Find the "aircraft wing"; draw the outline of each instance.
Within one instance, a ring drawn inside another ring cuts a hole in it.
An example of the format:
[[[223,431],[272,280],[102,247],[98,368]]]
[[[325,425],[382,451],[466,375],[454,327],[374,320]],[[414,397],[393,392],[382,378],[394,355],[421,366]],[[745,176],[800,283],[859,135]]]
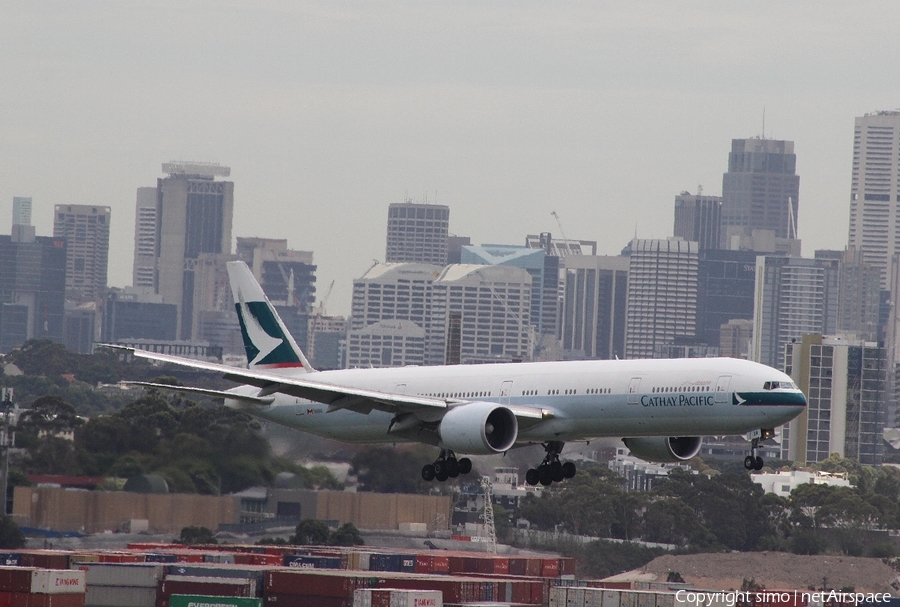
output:
[[[274,393],[281,393],[328,405],[329,412],[341,409],[346,409],[365,414],[375,409],[395,414],[429,410],[435,413],[469,401],[386,393],[371,390],[333,385],[309,380],[310,375],[291,377],[265,371],[245,369],[214,363],[147,351],[119,345],[102,344],[106,347],[127,352],[136,357],[219,373],[226,379],[260,388],[256,395],[242,395],[229,392],[146,382],[125,382],[130,384],[238,400],[259,406],[270,404]],[[504,405],[514,414],[523,428],[532,426],[554,416],[551,411],[537,407]]]
[[[262,399],[278,392],[328,405],[330,411],[346,408],[362,413],[377,409],[394,413],[426,409],[446,409],[451,403],[443,399],[386,393],[370,390],[333,385],[312,381],[303,377],[291,377],[264,371],[245,369],[214,363],[147,351],[124,346],[102,344],[102,346],[127,352],[136,357],[219,373],[226,379],[261,388],[255,399]],[[155,385],[170,390],[190,392],[198,389],[182,390],[179,386]],[[220,393],[225,398],[241,398],[230,393]]]

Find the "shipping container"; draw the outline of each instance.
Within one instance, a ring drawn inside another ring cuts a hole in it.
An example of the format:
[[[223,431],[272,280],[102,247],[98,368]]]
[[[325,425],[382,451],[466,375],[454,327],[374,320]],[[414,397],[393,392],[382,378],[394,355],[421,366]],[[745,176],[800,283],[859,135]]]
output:
[[[305,569],[343,569],[341,562],[341,558],[336,557],[305,555],[287,555],[283,557],[283,565],[287,567]]]
[[[159,595],[168,596],[175,594],[190,595],[209,595],[239,597],[256,597],[256,585],[254,580],[229,578],[194,577],[190,576],[168,576],[157,585]]]
[[[443,607],[443,601],[441,593],[437,591],[407,590],[392,589],[362,589],[354,591],[353,607]]]
[[[167,607],[262,607],[263,602],[262,598],[227,597],[196,595],[173,595],[168,598],[168,603]]]
[[[84,571],[86,584],[90,587],[97,586],[112,586],[125,587],[156,588],[158,583],[162,579],[165,566],[159,563],[118,563],[90,562],[88,563],[73,563],[71,568]]]
[[[56,550],[32,550],[20,552],[19,565],[26,567],[34,567],[46,569],[69,569],[69,552]]]
[[[91,607],[155,607],[157,596],[157,588],[121,586],[89,586],[85,595],[85,605]]]

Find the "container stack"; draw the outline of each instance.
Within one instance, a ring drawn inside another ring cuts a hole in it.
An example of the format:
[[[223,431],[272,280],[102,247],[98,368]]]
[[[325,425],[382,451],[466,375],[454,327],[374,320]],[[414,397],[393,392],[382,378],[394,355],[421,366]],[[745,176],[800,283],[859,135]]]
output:
[[[184,595],[203,596],[217,599],[222,597],[239,598],[256,598],[257,590],[255,580],[251,579],[216,577],[204,577],[168,575],[158,583],[156,607],[169,607],[170,603],[169,598],[174,595]]]
[[[38,569],[29,567],[3,566],[0,570],[0,604],[12,607],[85,607],[85,577],[83,572],[64,569]]]
[[[389,589],[359,589],[354,592],[353,607],[443,607],[443,599],[440,592],[432,591]]]
[[[163,574],[164,565],[156,563],[122,563],[98,562],[72,562],[72,568],[81,571],[85,577],[86,587],[86,598],[85,605],[89,607],[152,607],[156,606],[157,585]]]

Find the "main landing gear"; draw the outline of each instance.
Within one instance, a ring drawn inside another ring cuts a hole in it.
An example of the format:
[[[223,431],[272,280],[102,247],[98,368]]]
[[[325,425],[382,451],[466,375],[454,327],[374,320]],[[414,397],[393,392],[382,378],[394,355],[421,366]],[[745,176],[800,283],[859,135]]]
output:
[[[539,483],[544,486],[548,486],[555,482],[557,482],[574,477],[576,473],[576,465],[572,462],[561,463],[559,459],[564,443],[560,441],[551,441],[543,445],[547,454],[542,463],[535,469],[529,469],[526,474],[526,482],[533,487]]]
[[[462,474],[468,474],[472,468],[472,461],[468,458],[457,459],[454,453],[450,450],[442,449],[439,458],[432,464],[424,465],[421,472],[423,480],[427,481],[436,480],[440,482],[446,481],[449,478],[455,478]]]
[[[764,429],[758,432],[754,432],[753,435],[758,434],[751,439],[751,454],[744,458],[744,467],[748,470],[760,471],[764,466],[764,462],[762,457],[758,455],[758,448],[760,440],[765,440],[774,436],[774,430],[768,429]]]

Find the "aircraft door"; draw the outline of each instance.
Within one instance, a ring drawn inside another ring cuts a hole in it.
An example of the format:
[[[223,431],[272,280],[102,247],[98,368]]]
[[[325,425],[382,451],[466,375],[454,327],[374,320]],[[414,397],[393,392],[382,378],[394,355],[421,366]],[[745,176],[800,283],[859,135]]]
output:
[[[512,389],[513,381],[504,381],[501,385],[499,397],[499,402],[502,404],[509,404],[510,397]]]
[[[716,386],[715,399],[715,403],[724,403],[728,402],[728,392],[730,384],[731,376],[725,375],[718,378]]]
[[[639,394],[641,382],[641,377],[636,377],[631,379],[628,389],[627,396],[627,404],[638,404],[639,400]]]

